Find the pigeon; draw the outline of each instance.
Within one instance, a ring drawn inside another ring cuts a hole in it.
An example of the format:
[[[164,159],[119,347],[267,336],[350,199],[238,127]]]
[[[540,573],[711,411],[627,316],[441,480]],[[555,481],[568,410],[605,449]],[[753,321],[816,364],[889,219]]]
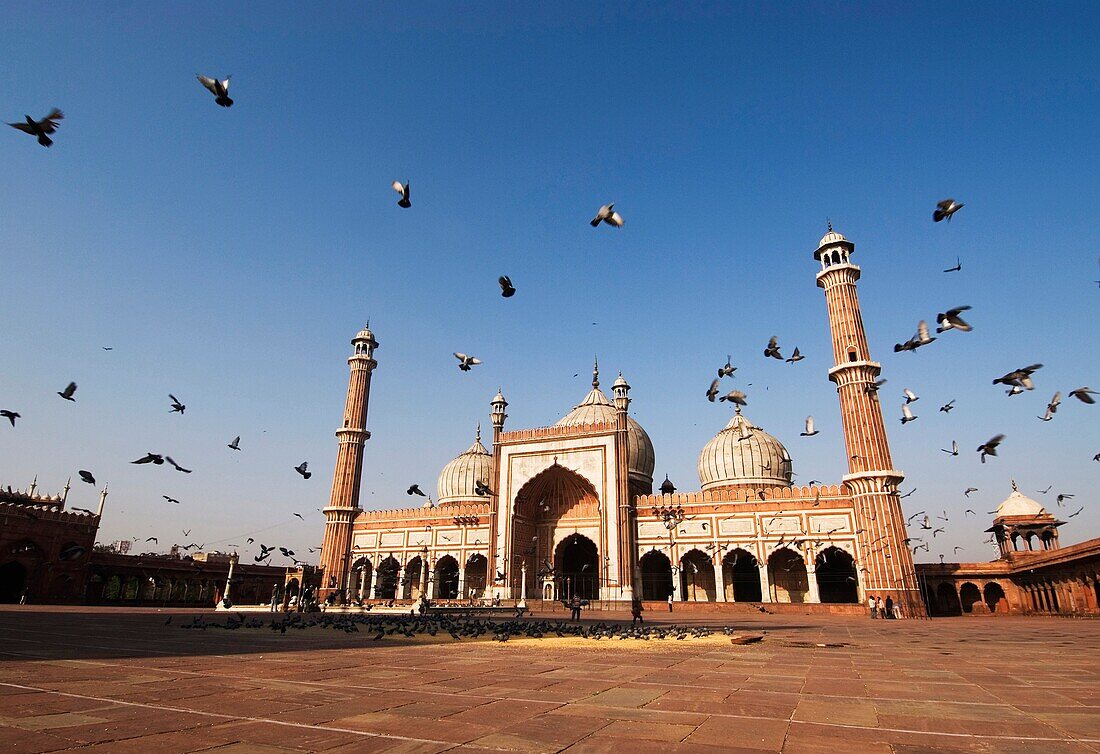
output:
[[[905,398],[905,403],[909,404],[918,400],[920,398],[908,388],[903,388],[903,394]]]
[[[974,492],[979,492],[978,488],[977,488],[970,487],[965,490],[964,491],[964,496],[968,498],[971,493]]]
[[[602,222],[617,228],[623,227],[624,221],[620,214],[614,210],[614,202],[606,205],[601,206],[596,216],[590,221],[591,227],[597,227]]]
[[[1012,371],[1000,377],[993,380],[991,384],[1001,384],[1019,387],[1029,390],[1035,389],[1031,378],[1033,373],[1044,366],[1040,363],[1036,363]]]
[[[719,392],[718,388],[720,380],[715,378],[711,384],[710,388],[706,391],[706,396],[709,401],[713,403]]]
[[[963,207],[964,203],[957,203],[953,198],[948,198],[937,203],[937,208],[933,213],[933,220],[938,223],[945,219],[949,221],[953,214]]]
[[[74,394],[77,389],[77,386],[75,382],[70,382],[64,390],[57,393],[63,399],[75,402]]]
[[[184,468],[179,465],[169,456],[165,456],[164,460],[178,471],[184,473],[191,474],[192,470]]]
[[[941,451],[953,456],[959,456],[959,451],[957,442],[953,440],[951,444],[951,450],[941,449]]]
[[[964,550],[966,548],[959,546],[955,546],[954,549],[954,553],[957,554],[960,550]]]
[[[167,495],[162,495],[163,499],[170,503],[176,504],[180,504],[180,501]]]
[[[157,537],[150,537],[145,540],[146,543],[151,542],[153,542],[159,544],[159,541]]]
[[[49,147],[53,144],[53,140],[49,138],[48,134],[53,134],[59,126],[58,121],[64,118],[63,113],[55,107],[47,116],[37,122],[30,116],[26,114],[24,123],[8,123],[12,127],[37,137],[38,143],[45,147]]]
[[[1093,458],[1094,461],[1100,462],[1100,453],[1097,453]]]
[[[218,105],[227,108],[233,106],[233,100],[228,97],[228,93],[231,76],[227,76],[225,80],[218,80],[197,74],[197,77],[201,84],[211,92],[215,96],[215,100]]]
[[[86,470],[79,470],[78,473],[81,479],[88,484],[95,485],[96,481],[92,473]]]
[[[423,497],[427,495],[419,488],[418,484],[411,484],[407,490],[407,495],[417,495]]]
[[[769,340],[767,347],[764,350],[764,356],[775,358],[782,361],[783,358],[780,352],[777,340],[777,336],[772,336]]]
[[[1076,398],[1086,404],[1095,404],[1096,400],[1091,396],[1099,393],[1086,386],[1070,391],[1069,395]]]
[[[877,399],[877,392],[887,381],[885,378],[876,380],[874,383],[865,386],[864,391],[870,394]]]
[[[720,401],[726,401],[734,403],[741,406],[746,406],[747,404],[746,397],[744,393],[738,390],[731,390],[730,392],[720,398]]]
[[[1068,514],[1068,518],[1076,517],[1078,515],[1085,509],[1082,505],[1078,510],[1071,514]]]
[[[913,421],[918,418],[916,415],[912,414],[911,410],[908,404],[903,404],[901,408],[902,408],[902,416],[900,420],[903,425],[909,422]]]
[[[177,412],[181,414],[184,414],[186,407],[185,405],[180,403],[178,399],[173,395],[169,394],[172,404],[171,412]]]
[[[980,459],[982,463],[985,463],[985,459],[987,455],[992,456],[997,456],[997,448],[1006,436],[1000,433],[978,447],[977,451],[981,454]]]
[[[955,400],[957,399],[952,399],[952,400],[940,407],[939,410],[941,412],[948,413],[949,414],[952,409],[953,411]]]
[[[453,355],[459,360],[459,369],[462,371],[467,372],[471,370],[472,366],[480,365],[482,363],[478,358],[464,354],[456,351]]]
[[[895,352],[908,351],[915,351],[919,348],[928,344],[937,339],[934,336],[930,336],[926,321],[922,320],[918,323],[917,333],[904,343],[895,344],[894,349]]]
[[[733,376],[733,373],[738,369],[731,364],[731,357],[727,354],[727,360],[724,366],[718,368],[718,375],[719,379],[729,376]]]
[[[240,440],[240,436],[236,436],[227,446],[231,449],[238,451],[240,451],[239,444]]]
[[[814,426],[814,421],[812,415],[806,418],[805,423],[805,431],[801,432],[799,436],[804,436],[809,437],[818,434],[818,432]]]
[[[928,515],[924,515],[924,516],[920,524],[920,528],[924,530],[931,530],[931,520]]]
[[[516,290],[508,276],[502,276],[497,279],[501,289],[501,297],[510,298],[516,293]]]
[[[308,466],[308,461],[304,461],[299,465],[295,467],[294,466],[294,470],[307,480],[311,477],[312,473],[307,470]]]
[[[785,361],[788,363],[795,363],[804,359],[805,357],[801,355],[798,347],[796,347],[793,352],[792,356]]]
[[[156,465],[162,465],[164,462],[164,458],[162,455],[151,453],[147,453],[145,456],[129,463],[136,464],[145,464],[152,463]]]
[[[391,185],[394,190],[402,196],[397,205],[403,208],[407,208],[411,207],[410,194],[410,184],[407,180],[403,185],[400,181],[395,180]]]
[[[1062,493],[1056,496],[1056,501],[1060,506],[1065,500],[1074,498],[1076,494]]]
[[[1051,421],[1059,406],[1061,401],[1061,395],[1060,391],[1056,391],[1056,392],[1048,404],[1044,415],[1036,417],[1043,421]]]
[[[9,420],[13,429],[16,425],[16,420],[22,416],[18,413],[10,410],[0,410],[0,417],[5,418]]]
[[[976,513],[974,510],[970,509],[966,509],[965,508],[964,515],[975,515],[976,517]]]
[[[1024,388],[1019,385],[1013,385],[1006,391],[1006,395],[1010,397],[1022,394],[1024,392]]]
[[[292,515],[299,518],[299,519],[304,521],[304,518],[300,513],[294,512]]]
[[[937,333],[942,333],[948,330],[954,329],[969,333],[973,328],[959,316],[961,312],[971,309],[971,306],[961,306],[950,309],[946,312],[937,314]]]
[[[479,496],[487,496],[491,494],[491,489],[486,482],[479,480],[475,480],[475,493]]]
[[[961,271],[962,268],[960,259],[957,256],[957,261],[955,267],[948,268],[943,270],[944,273],[948,273]]]

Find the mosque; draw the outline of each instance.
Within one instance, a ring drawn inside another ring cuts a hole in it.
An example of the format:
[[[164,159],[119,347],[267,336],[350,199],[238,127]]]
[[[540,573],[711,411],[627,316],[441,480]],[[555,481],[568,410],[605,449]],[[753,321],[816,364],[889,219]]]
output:
[[[580,598],[607,601],[651,600],[691,602],[799,603],[803,605],[861,605],[869,595],[891,596],[909,616],[924,614],[897,489],[904,475],[894,468],[875,384],[881,369],[869,352],[857,294],[861,269],[850,261],[855,245],[831,227],[812,255],[820,267],[815,277],[826,298],[835,364],[827,373],[839,396],[849,473],[835,484],[793,485],[791,458],[781,441],[754,425],[739,409],[699,453],[699,491],[677,492],[668,481],[653,491],[654,449],[646,430],[628,414],[631,386],[621,373],[612,383],[610,396],[602,390],[597,366],[589,392],[553,426],[505,430],[508,402],[500,391],[490,402],[491,450],[484,445],[479,430],[471,446],[442,468],[435,500],[415,508],[369,511],[358,507],[369,392],[378,343],[369,327],[355,335],[344,421],[337,433],[339,448],[321,555],[321,597],[341,602],[369,599],[488,599],[516,600]]]

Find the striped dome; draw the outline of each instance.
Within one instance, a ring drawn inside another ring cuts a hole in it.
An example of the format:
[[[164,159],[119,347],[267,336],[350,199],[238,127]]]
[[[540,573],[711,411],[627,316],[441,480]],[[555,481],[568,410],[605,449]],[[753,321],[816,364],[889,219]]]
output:
[[[702,490],[727,487],[791,486],[792,480],[792,463],[786,448],[775,438],[754,425],[740,413],[740,408],[725,428],[705,445],[698,459],[698,471]]]
[[[480,501],[486,499],[476,494],[476,483],[480,481],[491,486],[491,466],[492,456],[480,441],[480,425],[473,445],[445,466],[439,476],[437,490],[437,504],[464,501]]]
[[[628,471],[631,476],[651,485],[655,461],[653,445],[646,431],[632,418],[627,416],[627,425]],[[598,423],[612,422],[616,421],[616,410],[613,404],[598,387],[598,381],[594,380],[594,387],[577,406],[558,422],[554,426],[575,426]]]

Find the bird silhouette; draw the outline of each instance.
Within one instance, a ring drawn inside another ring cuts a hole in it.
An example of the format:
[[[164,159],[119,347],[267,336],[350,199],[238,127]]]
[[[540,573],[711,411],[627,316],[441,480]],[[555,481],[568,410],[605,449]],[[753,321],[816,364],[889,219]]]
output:
[[[952,198],[948,198],[937,203],[937,208],[933,213],[933,220],[938,223],[945,219],[949,221],[953,215],[965,205],[957,202]]]
[[[82,481],[92,485],[96,484],[95,478],[91,472],[86,470],[79,470],[78,473]]]
[[[308,461],[304,461],[293,469],[305,479],[307,480],[311,477],[312,473],[308,471]]]
[[[454,352],[454,357],[459,360],[459,369],[466,372],[471,371],[472,366],[480,365],[482,362],[478,358],[459,352]]]
[[[240,451],[239,443],[241,438],[237,436],[226,446],[233,450]]]
[[[23,123],[9,123],[9,125],[16,129],[37,137],[38,143],[46,148],[52,146],[53,140],[47,135],[55,133],[59,125],[58,121],[64,118],[63,113],[55,107],[49,115],[37,121],[27,114]]]
[[[1070,391],[1069,395],[1087,404],[1095,404],[1096,400],[1092,396],[1100,393],[1097,392],[1086,386]]]
[[[75,402],[75,398],[73,397],[77,389],[77,386],[75,382],[70,382],[64,390],[57,393],[63,399]]]
[[[231,107],[234,102],[228,95],[231,76],[227,76],[224,80],[220,80],[197,74],[197,78],[203,86],[211,92],[215,97],[215,102],[219,105],[226,108]]]
[[[167,495],[162,495],[163,499],[170,503],[176,504],[180,504],[180,500],[171,497]]]
[[[813,415],[806,417],[805,424],[805,430],[799,435],[809,437],[816,435],[819,431],[815,429]]]
[[[721,379],[721,378],[733,375],[737,368],[731,364],[731,358],[728,354],[726,364],[718,368],[718,378]]]
[[[136,460],[129,462],[132,464],[147,464],[151,463],[157,465],[162,465],[164,462],[164,458],[162,455],[149,452],[144,456]]]
[[[918,326],[916,334],[903,343],[894,344],[894,352],[909,351],[914,352],[919,348],[929,344],[937,339],[935,336],[930,336],[928,326],[926,320],[920,320]]]
[[[952,456],[959,456],[959,451],[957,442],[953,440],[951,444],[951,450],[941,449],[941,451],[947,453]]]
[[[957,256],[957,261],[955,266],[943,270],[944,273],[948,273],[961,271],[962,268],[961,261]]]
[[[188,474],[192,473],[192,469],[187,469],[181,466],[170,457],[165,455],[164,459],[167,463],[180,472]]]
[[[14,429],[16,425],[16,420],[22,416],[18,413],[10,410],[0,410],[0,417],[8,419]]]
[[[940,407],[939,411],[949,414],[954,407],[955,399],[952,400]]]
[[[398,206],[405,208],[411,207],[410,194],[410,182],[406,181],[403,185],[400,181],[395,180],[391,185],[394,191],[396,191],[401,197],[398,202]]]
[[[170,394],[169,393],[169,397],[172,402],[170,407],[172,407],[170,412],[177,412],[181,414],[181,415],[185,412],[186,406],[179,401],[174,395]]]
[[[764,356],[777,359],[782,361],[783,359],[778,345],[777,336],[772,336],[764,350]]]
[[[712,381],[712,382],[706,393],[706,396],[709,401],[713,403],[719,392],[718,388],[720,383],[720,379],[716,379]]]
[[[501,276],[497,279],[501,289],[501,297],[510,298],[516,293],[516,290],[508,276]]]
[[[954,329],[964,332],[969,332],[973,330],[972,326],[961,318],[960,313],[972,308],[969,306],[959,306],[937,315],[937,333],[942,333],[948,330]]]
[[[996,456],[998,447],[1005,437],[1003,434],[998,434],[981,445],[976,449],[980,454],[981,463],[985,463],[986,456]]]
[[[597,227],[602,222],[617,228],[623,227],[624,221],[622,217],[618,212],[614,211],[614,202],[606,205],[601,206],[595,217],[590,222],[591,227]]]
[[[797,346],[793,352],[791,357],[786,359],[786,363],[795,363],[804,359],[805,357],[800,352],[799,348]]]
[[[427,495],[419,488],[418,484],[413,484],[409,486],[406,492],[407,495],[416,495],[424,497]]]

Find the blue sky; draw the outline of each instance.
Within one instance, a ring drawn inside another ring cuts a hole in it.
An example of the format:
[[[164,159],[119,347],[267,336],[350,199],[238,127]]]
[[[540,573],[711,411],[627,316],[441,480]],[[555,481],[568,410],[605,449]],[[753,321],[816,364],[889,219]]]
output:
[[[509,399],[509,429],[552,424],[584,395],[595,353],[608,386],[620,369],[632,384],[633,412],[654,440],[659,481],[667,472],[681,490],[697,489],[697,453],[730,415],[702,397],[714,371],[731,353],[752,419],[788,445],[799,480],[838,480],[845,470],[824,303],[811,254],[828,218],[855,243],[863,311],[873,352],[889,381],[882,398],[896,465],[906,472],[906,511],[947,511],[951,522],[928,558],[987,559],[986,516],[1008,493],[1010,478],[1061,516],[1086,506],[1062,533],[1071,542],[1099,533],[1100,407],[1068,401],[1050,424],[1037,421],[1053,391],[1100,384],[1096,328],[1100,295],[1095,222],[1100,183],[1100,70],[1093,36],[1100,13],[1094,5],[917,4],[675,5],[456,4],[179,6],[116,3],[11,5],[0,28],[0,117],[7,122],[61,107],[67,115],[49,151],[14,129],[0,135],[0,259],[5,366],[0,372],[0,405],[24,415],[16,431],[0,426],[0,483],[25,486],[35,473],[48,493],[84,467],[112,486],[100,540],[134,537],[237,545],[253,532],[301,551],[320,542],[346,386],[349,339],[368,317],[381,344],[372,391],[363,506],[400,507],[413,480],[432,490],[441,466],[467,447],[498,385]],[[972,305],[973,334],[950,333],[915,354],[891,352],[922,320],[961,303]],[[991,379],[1032,361],[1044,363],[1035,391],[1009,400]],[[234,108],[220,109],[194,78],[233,74]],[[796,366],[764,360],[761,350],[771,334],[808,357]],[[195,474],[127,464],[147,451],[170,453]],[[586,221],[608,200],[626,217],[625,229],[591,228]],[[931,223],[933,204],[949,195],[967,204],[952,223]],[[999,457],[982,466],[972,449],[996,432],[1008,435]],[[913,424],[898,423],[903,386],[921,394]],[[485,364],[464,375],[455,368],[452,350],[477,354]],[[389,183],[411,179],[413,208],[401,210]],[[508,301],[496,293],[497,275],[510,274],[520,293]],[[95,491],[75,482],[71,504],[94,508]],[[80,383],[75,405],[56,398],[69,379]],[[799,438],[805,415],[814,414],[822,434]],[[168,415],[169,391],[188,404],[186,416]],[[306,458],[315,476],[306,483],[291,468]],[[964,450],[958,459],[938,452],[954,438]],[[1058,491],[1077,495],[1064,510],[1053,502]],[[947,417],[935,408],[954,397],[958,409]],[[242,437],[239,455],[224,447],[235,434]],[[959,256],[963,272],[943,274]]]

